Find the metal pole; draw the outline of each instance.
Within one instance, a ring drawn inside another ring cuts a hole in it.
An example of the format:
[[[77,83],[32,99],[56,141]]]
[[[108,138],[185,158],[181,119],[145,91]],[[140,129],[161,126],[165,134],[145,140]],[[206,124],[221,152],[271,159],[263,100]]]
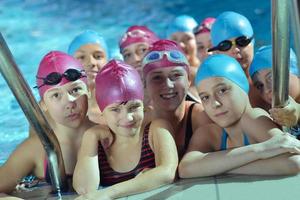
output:
[[[5,79],[16,98],[31,125],[35,130],[41,141],[44,147],[48,157],[50,174],[50,179],[51,177],[53,191],[58,193],[59,197],[61,190],[66,189],[66,178],[63,160],[60,147],[57,139],[53,131],[50,127],[39,106],[35,100],[33,95],[17,66],[9,49],[1,33],[0,34],[0,71]]]
[[[297,56],[297,60],[299,71],[300,71],[300,35],[300,24],[299,7],[299,0],[291,0],[290,3],[290,9],[291,13],[290,17],[292,30],[293,34],[295,50]]]
[[[288,96],[289,74],[289,50],[290,52],[289,43],[290,43],[289,38],[289,20],[288,5],[288,1],[282,0],[272,0],[272,31],[273,61],[272,68],[273,86],[272,107],[284,107],[288,102]]]

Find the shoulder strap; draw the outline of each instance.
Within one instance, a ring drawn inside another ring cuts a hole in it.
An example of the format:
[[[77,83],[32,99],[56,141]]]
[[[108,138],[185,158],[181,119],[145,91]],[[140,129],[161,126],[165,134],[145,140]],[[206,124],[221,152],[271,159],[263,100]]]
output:
[[[184,149],[186,150],[188,146],[190,140],[193,134],[192,123],[192,113],[193,107],[194,107],[196,103],[194,103],[190,105],[188,112],[186,126],[185,136],[185,140]]]

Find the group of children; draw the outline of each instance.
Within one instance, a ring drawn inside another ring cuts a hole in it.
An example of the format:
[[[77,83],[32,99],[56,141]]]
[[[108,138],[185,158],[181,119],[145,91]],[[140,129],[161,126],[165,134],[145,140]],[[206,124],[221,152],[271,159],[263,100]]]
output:
[[[171,183],[178,178],[186,178],[212,176],[225,173],[259,175],[282,175],[297,174],[300,170],[300,141],[290,134],[282,131],[280,126],[295,126],[294,136],[300,132],[296,125],[300,123],[300,76],[295,55],[291,50],[290,67],[290,100],[286,108],[270,108],[272,91],[271,84],[272,46],[261,47],[254,56],[254,46],[255,40],[253,30],[247,18],[235,12],[224,12],[216,18],[207,18],[198,26],[194,19],[186,15],[177,17],[167,30],[167,35],[170,40],[161,39],[145,26],[130,26],[118,43],[124,60],[109,60],[108,48],[103,37],[96,32],[89,30],[78,35],[70,44],[68,54],[57,51],[52,51],[45,55],[40,63],[36,77],[37,86],[41,99],[40,104],[59,142],[62,152],[66,173],[73,178],[73,187],[79,195],[78,199],[113,199],[147,191]],[[37,136],[31,134],[13,153],[0,169],[0,185],[0,192],[7,193],[13,191],[21,179],[28,174],[34,174],[37,178],[49,180],[47,155]],[[98,190],[99,185],[105,187]]]

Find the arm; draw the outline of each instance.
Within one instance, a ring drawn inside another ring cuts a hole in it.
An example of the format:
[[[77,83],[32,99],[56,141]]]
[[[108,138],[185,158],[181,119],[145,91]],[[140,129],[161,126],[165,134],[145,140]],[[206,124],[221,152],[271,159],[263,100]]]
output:
[[[161,186],[170,183],[174,180],[178,163],[178,159],[176,145],[170,132],[169,126],[166,121],[161,120],[157,120],[152,123],[150,129],[150,136],[153,142],[153,150],[155,157],[156,167],[152,169],[146,171],[140,174],[133,179],[116,184],[108,188],[94,192],[95,193],[88,194],[84,197],[80,197],[83,199],[87,198],[92,199],[97,199],[105,197],[116,198],[127,196],[133,194],[144,192]]]
[[[0,167],[0,192],[7,193],[9,193],[13,191],[20,180],[31,172],[33,172],[36,166],[35,161],[35,157],[37,157],[34,152],[41,152],[41,150],[42,146],[37,144],[37,142],[38,138],[34,139],[35,138],[29,138],[31,139],[26,139],[23,143],[18,146],[16,150],[12,153],[7,161],[4,165]]]
[[[191,149],[183,158],[179,166],[179,173],[180,177],[185,178],[197,177],[210,176],[225,173],[249,164],[255,161],[271,158],[288,152],[300,154],[299,146],[300,148],[300,142],[287,134],[284,134],[281,132],[270,139],[264,142],[259,143],[246,146],[239,147],[232,149],[224,151],[211,152],[213,147],[207,145],[208,141],[207,139],[202,140],[203,142],[198,144],[198,148]],[[298,159],[296,159],[284,166],[289,166],[282,172],[290,171],[291,174],[297,169],[297,165]],[[201,133],[196,133],[200,135],[198,139],[198,141],[208,135],[215,135],[211,133],[213,129],[208,127],[198,130],[203,132]],[[247,174],[247,171],[243,170],[244,174]],[[277,167],[273,166],[275,171]],[[210,137],[210,141],[212,140]],[[295,165],[291,164],[294,163]]]
[[[83,137],[81,145],[78,156],[77,162],[74,170],[73,179],[73,186],[75,190],[78,194],[82,194],[96,190],[97,190],[100,182],[100,177],[98,165],[98,137],[96,133],[96,129],[94,129],[100,126],[96,126],[86,131]]]

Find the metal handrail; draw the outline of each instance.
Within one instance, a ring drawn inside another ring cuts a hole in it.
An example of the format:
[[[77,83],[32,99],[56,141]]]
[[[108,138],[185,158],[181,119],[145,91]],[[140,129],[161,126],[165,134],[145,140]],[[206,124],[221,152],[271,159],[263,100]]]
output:
[[[292,31],[293,32],[294,44],[297,60],[297,65],[300,73],[300,23],[299,6],[299,0],[291,0],[290,3],[290,8],[291,14],[290,18]]]
[[[289,1],[281,0],[272,0],[272,43],[273,49],[272,68],[273,86],[272,107],[284,107],[288,102],[288,97],[289,75],[289,57],[290,53],[289,24],[289,12],[288,7]]]
[[[0,34],[0,71],[5,79],[21,107],[24,113],[31,125],[34,129],[41,141],[47,154],[48,158],[50,177],[52,182],[52,186],[53,192],[57,192],[59,196],[61,191],[66,189],[67,185],[64,164],[60,147],[57,139],[53,131],[50,127],[39,106],[16,64],[10,51],[1,33]]]

